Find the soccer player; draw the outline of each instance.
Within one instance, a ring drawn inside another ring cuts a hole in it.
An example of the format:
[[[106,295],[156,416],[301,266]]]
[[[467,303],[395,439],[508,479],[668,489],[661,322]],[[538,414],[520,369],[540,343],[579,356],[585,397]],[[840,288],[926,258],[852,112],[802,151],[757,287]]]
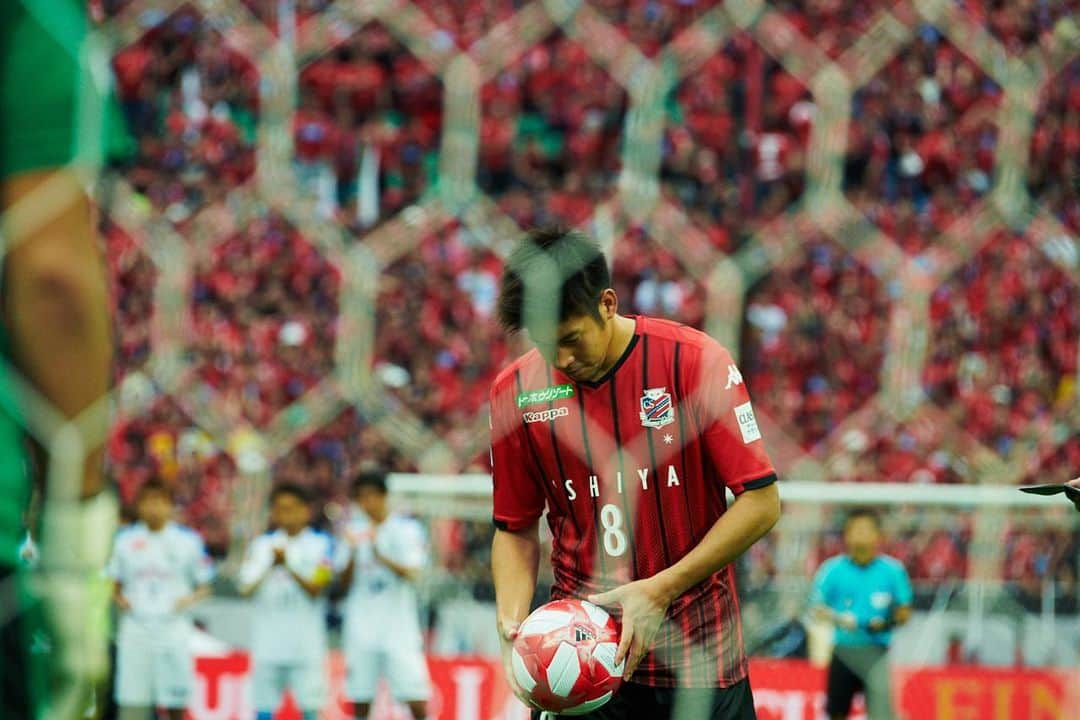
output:
[[[389,510],[385,474],[377,470],[359,474],[352,487],[354,507],[343,537],[338,544],[342,586],[349,589],[344,605],[343,644],[347,667],[346,695],[354,703],[356,720],[367,720],[379,677],[385,677],[394,699],[407,704],[414,718],[421,720],[427,717],[426,702],[430,694],[430,681],[424,655],[415,582],[427,559],[427,544],[424,531],[417,521]]]
[[[108,134],[98,132],[103,96],[98,95],[87,36],[86,3],[81,0],[11,0],[0,3],[0,207],[4,242],[0,355],[66,419],[75,418],[107,391],[111,364],[111,348],[105,275],[85,182],[106,147]],[[13,391],[16,381],[6,365],[0,372],[0,548],[0,704],[0,717],[34,719],[46,713],[74,715],[86,704],[92,685],[105,676],[107,664],[105,625],[107,594],[94,595],[113,535],[116,507],[104,489],[100,453],[89,453],[82,466],[71,462],[69,472],[52,474],[45,495],[45,521],[36,528],[42,541],[42,561],[32,573],[16,564],[16,550],[23,536],[21,517],[31,493],[30,460],[22,430],[28,420]],[[103,417],[82,425],[84,439],[102,432],[107,420]],[[32,638],[49,636],[49,654],[31,653]],[[106,58],[101,56],[96,77],[108,77]],[[64,572],[51,571],[62,560]]]
[[[114,599],[120,619],[118,628],[115,697],[119,710],[119,720],[146,720],[154,707],[165,708],[172,720],[181,720],[193,687],[195,664],[189,647],[193,625],[186,611],[209,594],[212,567],[201,537],[191,529],[171,521],[174,509],[172,493],[159,481],[149,480],[139,488],[136,505],[138,522],[120,530],[106,571],[115,583]]]
[[[776,523],[780,510],[775,471],[766,454],[745,383],[728,351],[706,334],[668,320],[621,315],[605,257],[596,242],[579,232],[547,229],[532,232],[515,247],[504,270],[497,307],[500,321],[510,331],[525,329],[536,347],[498,374],[491,390],[495,536],[492,555],[499,632],[507,650],[528,610],[537,578],[539,552],[538,521],[545,508],[552,535],[553,599],[577,596],[612,608],[621,616],[622,632],[615,662],[625,661],[625,684],[607,705],[587,717],[605,720],[687,718],[741,720],[755,717],[743,643],[733,561]],[[737,498],[729,509],[724,492],[729,488]]]
[[[855,693],[864,692],[870,720],[885,720],[893,717],[887,654],[893,628],[907,622],[911,612],[912,588],[907,572],[900,561],[879,552],[881,537],[879,519],[871,509],[856,509],[847,516],[844,527],[846,553],[826,560],[815,575],[810,603],[813,614],[833,622],[835,629],[834,652],[828,672],[826,710],[831,720],[847,718]]]
[[[253,667],[253,697],[258,720],[270,720],[286,689],[290,689],[306,720],[314,720],[325,701],[324,664],[327,650],[325,620],[327,609],[324,591],[332,578],[332,543],[329,536],[310,527],[311,518],[310,499],[304,487],[282,483],[272,490],[270,498],[270,520],[274,529],[252,541],[239,575],[242,595],[253,597],[253,636],[251,652]]]

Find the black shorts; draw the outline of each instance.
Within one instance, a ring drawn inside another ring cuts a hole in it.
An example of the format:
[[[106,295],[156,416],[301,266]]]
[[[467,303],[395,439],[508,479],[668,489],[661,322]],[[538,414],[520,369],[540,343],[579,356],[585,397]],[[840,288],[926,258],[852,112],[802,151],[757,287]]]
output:
[[[750,683],[748,677],[731,687],[702,689],[656,688],[626,682],[611,700],[597,711],[577,717],[581,720],[757,720]],[[533,711],[532,720],[541,720],[541,712]],[[568,716],[546,715],[551,718]]]
[[[826,699],[826,713],[831,717],[846,717],[849,713],[855,694],[864,693],[871,719],[888,717],[891,713],[890,706],[887,648],[875,646],[836,647],[828,670]]]

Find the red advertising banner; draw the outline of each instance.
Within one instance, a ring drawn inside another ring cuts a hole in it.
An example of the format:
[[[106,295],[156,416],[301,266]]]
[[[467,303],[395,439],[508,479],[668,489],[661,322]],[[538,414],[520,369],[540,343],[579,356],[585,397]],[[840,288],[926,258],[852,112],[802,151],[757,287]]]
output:
[[[934,668],[893,668],[895,698],[901,720],[1073,720],[1080,717],[1080,670],[1062,671],[987,668],[976,666],[950,666]],[[433,720],[528,720],[528,711],[509,693],[499,662],[486,658],[428,656],[433,688],[429,711]],[[759,720],[824,720],[825,670],[797,660],[752,659],[750,672]],[[190,720],[250,720],[253,716],[249,679],[249,660],[246,654],[236,653],[227,656],[199,658],[196,662],[196,687],[189,713]],[[332,704],[321,713],[322,720],[352,720],[351,709],[343,696],[344,666],[339,653],[327,658]],[[372,708],[371,720],[412,720],[406,708],[395,705],[383,689]],[[300,713],[288,699],[274,720],[300,720]],[[859,699],[850,720],[866,720]]]

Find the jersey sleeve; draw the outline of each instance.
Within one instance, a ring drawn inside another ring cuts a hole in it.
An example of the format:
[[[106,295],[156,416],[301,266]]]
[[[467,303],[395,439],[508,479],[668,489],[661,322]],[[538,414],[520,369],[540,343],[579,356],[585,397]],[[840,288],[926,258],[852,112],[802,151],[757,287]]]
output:
[[[493,490],[493,517],[495,525],[500,529],[514,531],[527,527],[542,515],[546,501],[541,486],[536,477],[536,469],[530,465],[523,435],[524,431],[515,409],[515,400],[512,394],[512,387],[508,382],[500,387],[498,383],[493,387],[490,398],[491,414],[491,455]]]
[[[254,539],[248,549],[238,574],[238,579],[241,586],[250,586],[257,582],[269,566],[266,541],[262,536]]]
[[[688,363],[687,371],[693,374],[691,387],[695,388],[692,401],[698,420],[703,444],[723,483],[736,495],[748,490],[764,487],[776,481],[775,469],[767,455],[745,382],[729,352],[717,343],[708,342],[695,363]]]

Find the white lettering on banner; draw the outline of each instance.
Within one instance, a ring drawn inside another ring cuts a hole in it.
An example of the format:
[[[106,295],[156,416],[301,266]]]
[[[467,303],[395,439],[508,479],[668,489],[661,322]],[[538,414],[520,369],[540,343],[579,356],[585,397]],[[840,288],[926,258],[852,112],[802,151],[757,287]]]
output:
[[[189,708],[190,716],[201,720],[234,720],[251,717],[253,713],[250,701],[250,694],[247,690],[248,675],[220,674],[211,676],[196,674],[195,685]],[[208,706],[212,699],[216,701],[212,707]],[[209,687],[212,681],[216,687]]]
[[[480,690],[485,674],[477,668],[459,668],[453,672],[456,699],[455,708],[455,720],[482,720],[480,706]]]
[[[786,691],[754,688],[754,700],[755,708],[761,720],[807,720],[807,707],[811,700],[811,694],[800,690]]]

